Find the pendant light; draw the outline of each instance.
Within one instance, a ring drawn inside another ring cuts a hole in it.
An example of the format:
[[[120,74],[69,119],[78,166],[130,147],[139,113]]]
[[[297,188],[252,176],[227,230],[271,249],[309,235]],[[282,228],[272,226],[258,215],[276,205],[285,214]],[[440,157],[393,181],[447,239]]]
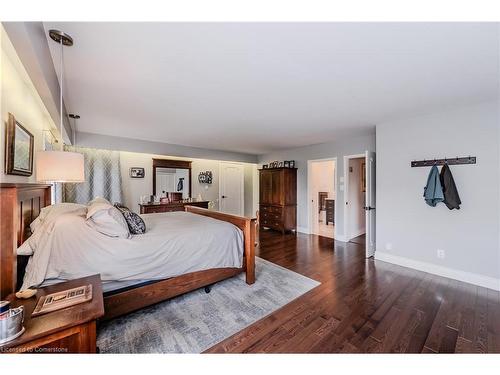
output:
[[[59,44],[61,48],[60,57],[60,126],[61,147],[60,151],[38,151],[36,159],[36,174],[38,182],[54,182],[77,183],[84,182],[84,158],[82,154],[75,152],[64,151],[63,130],[63,97],[64,77],[63,66],[64,68],[63,51],[64,46],[73,46],[73,40],[70,36],[58,30],[50,30],[49,33],[50,38]]]

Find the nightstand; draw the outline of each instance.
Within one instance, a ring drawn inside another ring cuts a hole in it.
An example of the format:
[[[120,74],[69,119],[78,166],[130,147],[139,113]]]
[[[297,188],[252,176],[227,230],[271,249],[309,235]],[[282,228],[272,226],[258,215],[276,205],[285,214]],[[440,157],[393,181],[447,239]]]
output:
[[[24,306],[25,315],[24,320],[24,326],[26,330],[20,337],[8,343],[0,345],[0,353],[96,353],[96,320],[104,315],[103,296],[100,275],[95,275],[65,282],[39,289],[34,297],[27,299],[17,299],[14,294],[6,298],[11,301],[11,307]],[[92,300],[56,311],[33,317],[31,314],[38,300],[41,296],[89,284],[92,284]]]

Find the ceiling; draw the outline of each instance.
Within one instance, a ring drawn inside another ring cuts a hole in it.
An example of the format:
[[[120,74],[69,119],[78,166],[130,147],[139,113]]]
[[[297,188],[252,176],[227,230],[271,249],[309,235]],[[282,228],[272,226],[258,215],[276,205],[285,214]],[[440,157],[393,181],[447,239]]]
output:
[[[494,98],[497,94],[499,47],[498,25],[490,23],[175,23],[66,23],[44,23],[45,30],[56,28],[70,34],[75,42],[73,47],[65,48],[65,100],[68,111],[81,114],[78,131],[245,153],[260,154],[275,150],[337,140],[341,137],[372,132],[376,124],[398,118],[417,115],[451,106],[473,103]],[[59,64],[59,46],[49,39],[51,52],[57,71]]]

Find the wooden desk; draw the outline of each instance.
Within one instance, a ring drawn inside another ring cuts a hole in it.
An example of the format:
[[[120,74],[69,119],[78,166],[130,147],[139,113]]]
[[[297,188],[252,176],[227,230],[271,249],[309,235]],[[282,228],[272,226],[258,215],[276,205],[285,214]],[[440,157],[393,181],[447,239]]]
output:
[[[159,203],[139,204],[140,208],[140,214],[158,213],[178,211],[185,211],[185,206],[194,206],[208,209],[209,201],[186,202],[178,201],[179,202],[163,203]]]
[[[17,307],[23,305],[25,313],[24,322],[25,332],[18,338],[8,343],[0,345],[0,353],[96,353],[96,320],[104,315],[104,307],[100,275],[94,275],[87,277],[73,280],[40,289],[35,296],[29,299],[17,299],[14,295],[10,295],[6,298],[11,301],[11,307]],[[34,317],[31,314],[38,300],[41,296],[92,283],[93,293],[92,300],[87,302],[56,311]]]

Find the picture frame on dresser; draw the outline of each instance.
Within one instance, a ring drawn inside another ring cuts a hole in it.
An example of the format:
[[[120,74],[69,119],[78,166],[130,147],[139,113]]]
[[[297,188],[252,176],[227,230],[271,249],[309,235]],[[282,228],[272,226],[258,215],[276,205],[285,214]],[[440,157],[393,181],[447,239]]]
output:
[[[27,130],[20,122],[16,120],[13,114],[9,113],[5,134],[5,173],[10,175],[31,176],[33,172],[34,135]]]

